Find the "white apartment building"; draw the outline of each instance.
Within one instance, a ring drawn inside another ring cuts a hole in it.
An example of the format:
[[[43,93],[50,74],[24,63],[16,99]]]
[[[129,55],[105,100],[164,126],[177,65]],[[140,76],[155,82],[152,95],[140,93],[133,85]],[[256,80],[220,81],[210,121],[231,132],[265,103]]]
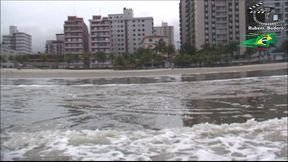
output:
[[[154,35],[163,36],[169,37],[168,38],[168,43],[175,46],[174,43],[174,27],[172,26],[168,26],[168,23],[164,22],[162,22],[162,26],[155,26],[154,28],[154,32],[153,30]]]
[[[10,28],[9,35],[3,35],[2,38],[2,45],[4,48],[11,49],[16,51],[20,54],[32,54],[32,39],[31,35],[27,34],[23,32],[19,32],[16,26],[10,26]]]
[[[123,10],[123,14],[109,14],[108,17],[111,22],[111,52],[120,54],[121,53],[132,53],[137,49],[141,47],[141,42],[145,36],[147,36],[152,35],[153,31],[153,17],[134,17],[133,14],[133,10],[124,8]]]
[[[110,20],[106,17],[101,18],[101,16],[93,16],[92,20],[89,20],[90,24],[90,50],[92,53],[101,52],[99,51],[106,53],[111,53],[111,31]]]

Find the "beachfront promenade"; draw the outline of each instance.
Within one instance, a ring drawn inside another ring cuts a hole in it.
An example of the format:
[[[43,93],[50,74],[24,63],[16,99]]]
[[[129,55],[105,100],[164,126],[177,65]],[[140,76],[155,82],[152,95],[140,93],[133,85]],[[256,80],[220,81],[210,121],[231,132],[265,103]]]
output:
[[[192,68],[186,68],[164,69],[160,69],[138,70],[110,70],[112,69],[104,70],[98,70],[94,69],[88,70],[77,70],[55,69],[20,69],[22,70],[14,69],[1,69],[1,77],[4,78],[64,78],[68,77],[79,78],[112,78],[135,77],[146,77],[161,76],[180,75],[184,76],[203,75],[219,75],[224,74],[233,73],[237,74],[238,73],[242,75],[247,72],[251,72],[256,71],[260,72],[263,71],[275,71],[279,70],[283,71],[277,75],[287,75],[287,62],[283,63],[260,64],[252,65],[237,66],[225,67],[214,67]]]

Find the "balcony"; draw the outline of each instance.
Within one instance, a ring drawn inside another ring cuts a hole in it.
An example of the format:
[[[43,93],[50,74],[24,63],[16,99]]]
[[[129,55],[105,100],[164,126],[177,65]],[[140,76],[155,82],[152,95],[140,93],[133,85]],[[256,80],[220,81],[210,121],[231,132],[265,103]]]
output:
[[[102,45],[104,46],[100,45],[91,45],[91,49],[109,49],[112,47],[109,45],[104,45],[106,46]]]
[[[82,27],[82,24],[64,24],[64,27]]]
[[[68,49],[83,49],[83,46],[76,46],[78,47],[70,46],[66,46],[63,48]]]
[[[82,38],[84,36],[80,35],[65,35],[65,38]]]
[[[91,42],[96,43],[106,43],[111,42],[110,38],[109,40],[91,40]]]
[[[105,27],[110,27],[110,23],[102,24],[104,23],[100,23],[98,24],[90,24],[91,27],[101,27],[99,26],[104,27],[107,26]]]
[[[102,38],[109,38],[112,36],[109,34],[93,34],[92,33],[91,38],[96,38],[94,37],[99,38],[99,37]]]
[[[111,29],[109,28],[107,29],[92,29],[91,32],[110,32]]]
[[[65,31],[64,29],[64,33],[72,33],[70,32],[76,33],[74,32],[82,33],[84,31],[82,30],[76,30],[66,29]]]

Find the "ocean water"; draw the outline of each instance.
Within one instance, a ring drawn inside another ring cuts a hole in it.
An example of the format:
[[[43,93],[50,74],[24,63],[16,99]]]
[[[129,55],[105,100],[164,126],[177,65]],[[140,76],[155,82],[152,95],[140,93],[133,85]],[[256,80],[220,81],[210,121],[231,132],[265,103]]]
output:
[[[147,78],[92,79],[78,79],[74,78],[66,79],[53,78],[1,79],[1,160],[284,160],[288,161],[287,144],[288,125],[287,90],[287,75],[219,80],[183,82],[179,76]]]

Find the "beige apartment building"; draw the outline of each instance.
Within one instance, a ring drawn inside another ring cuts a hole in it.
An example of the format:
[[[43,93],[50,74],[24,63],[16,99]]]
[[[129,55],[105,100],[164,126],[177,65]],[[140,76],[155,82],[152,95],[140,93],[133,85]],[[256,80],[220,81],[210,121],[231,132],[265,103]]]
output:
[[[164,22],[162,22],[162,26],[155,26],[154,29],[153,34],[155,35],[168,37],[168,43],[175,46],[174,41],[174,27],[172,26],[168,26],[168,23]]]
[[[98,15],[99,16],[93,16],[91,20],[89,20],[90,24],[90,51],[93,53],[99,52],[110,53],[111,51],[111,30],[110,21],[107,16],[102,18],[102,17]]]
[[[88,28],[83,19],[84,18],[79,18],[75,16],[68,16],[68,20],[64,22],[64,53],[75,54],[81,54],[89,51],[89,37]]]
[[[201,46],[206,42],[212,45],[228,44],[231,42],[241,42],[245,40],[245,37],[240,37],[240,34],[246,34],[245,13],[245,0],[180,0],[179,6],[180,22],[180,35],[181,45],[188,43],[195,46],[197,49],[201,49]],[[243,53],[245,49],[240,47],[240,53]]]
[[[56,34],[56,40],[47,40],[46,43],[45,49],[45,53],[50,54],[55,54],[59,55],[64,54],[64,43],[65,37],[64,39],[64,34]]]

